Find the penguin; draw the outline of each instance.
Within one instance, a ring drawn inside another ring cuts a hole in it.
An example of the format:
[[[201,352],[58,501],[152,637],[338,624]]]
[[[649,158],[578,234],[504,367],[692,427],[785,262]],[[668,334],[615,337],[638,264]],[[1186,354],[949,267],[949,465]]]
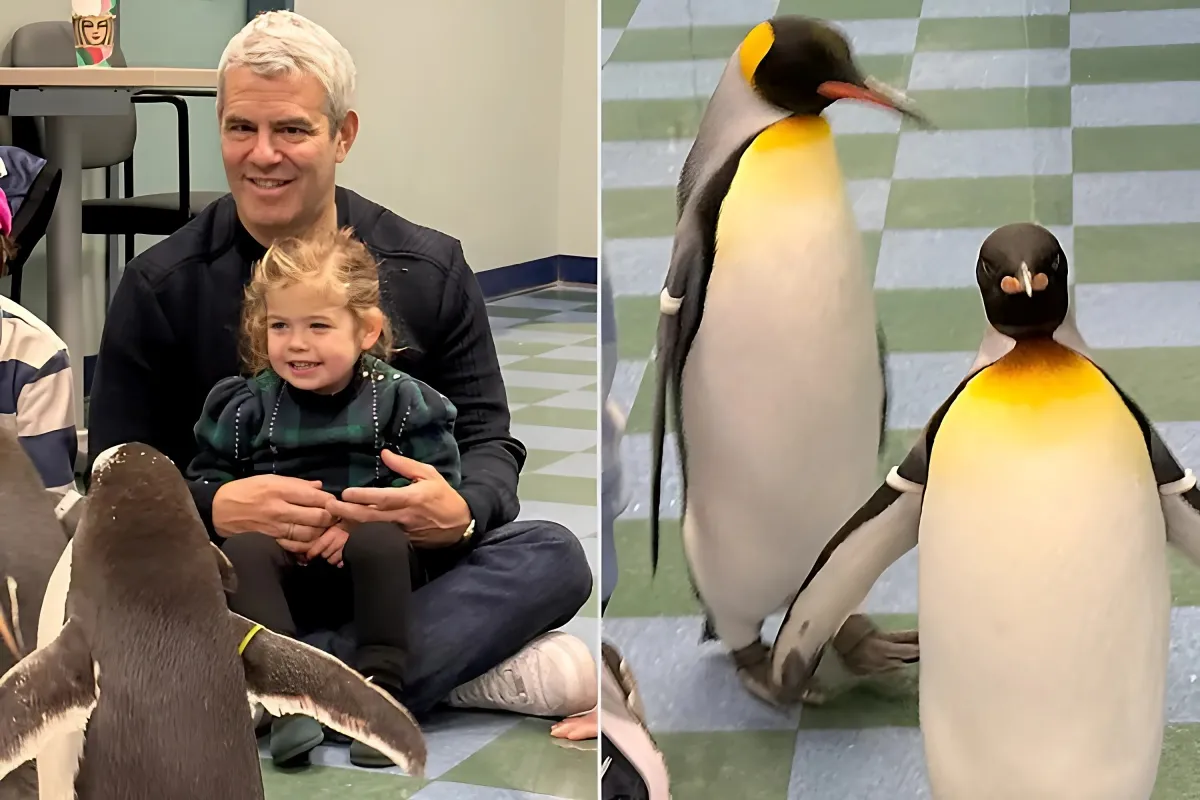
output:
[[[1171,602],[1166,550],[1168,542],[1200,564],[1200,495],[1192,471],[1182,468],[1134,400],[1089,356],[1069,303],[1067,258],[1055,236],[1037,224],[1019,223],[998,228],[983,241],[975,268],[987,324],[978,356],[963,380],[934,413],[904,460],[829,540],[788,610],[772,651],[772,683],[782,702],[795,702],[841,619],[860,602],[887,567],[919,543],[919,717],[933,798],[1113,798],[1147,800],[1153,790],[1162,746]]]
[[[761,699],[771,700],[768,651],[760,636],[764,618],[783,609],[824,545],[823,533],[844,520],[873,489],[886,412],[884,362],[870,276],[864,266],[860,234],[844,184],[830,127],[821,112],[842,98],[866,102],[928,124],[922,115],[894,90],[860,73],[847,39],[834,28],[806,16],[776,16],[752,28],[733,53],[709,103],[678,182],[676,228],[669,269],[660,298],[652,437],[650,525],[653,569],[657,567],[664,442],[670,404],[681,467],[683,494],[682,537],[690,581],[705,614],[704,640],[719,639],[730,652],[744,686]],[[914,632],[880,633],[865,616],[855,615],[841,655],[851,674],[869,674],[897,669],[917,656]]]
[[[250,709],[256,702],[275,715],[301,713],[385,753],[411,776],[423,776],[426,757],[425,740],[412,715],[389,695],[340,662],[314,648],[276,634],[228,610],[224,594],[237,587],[232,565],[209,539],[181,474],[165,456],[146,444],[130,443],[105,450],[94,463],[88,507],[51,583],[69,574],[62,627],[53,637],[54,610],[45,608],[40,622],[48,628],[37,649],[0,678],[0,776],[39,754],[46,742],[61,744],[84,732],[76,763],[56,763],[74,774],[58,777],[57,796],[86,800],[147,800],[165,797],[219,797],[225,800],[262,800],[264,794]]]
[[[0,509],[4,510],[0,517],[0,636],[5,640],[0,646],[0,674],[7,672],[35,648],[44,593],[53,570],[67,544],[66,533],[56,516],[53,496],[48,493],[36,468],[13,430],[0,425]],[[0,780],[0,800],[35,800],[38,796],[35,764],[25,763]]]

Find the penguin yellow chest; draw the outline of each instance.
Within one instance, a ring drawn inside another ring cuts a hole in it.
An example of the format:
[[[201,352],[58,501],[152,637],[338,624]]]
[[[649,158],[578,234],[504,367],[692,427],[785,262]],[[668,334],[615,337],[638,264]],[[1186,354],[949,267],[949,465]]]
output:
[[[922,658],[920,682],[921,721],[935,798],[1084,798],[1136,800],[1150,796],[1161,749],[1170,606],[1164,521],[1144,437],[1119,395],[1092,362],[1053,342],[1025,343],[969,382],[944,417],[932,450],[919,539],[919,599]]]
[[[720,209],[716,235],[717,248],[714,272],[735,267],[742,271],[756,265],[774,266],[783,258],[802,255],[804,249],[791,244],[797,240],[811,244],[829,237],[840,238],[852,218],[832,133],[828,122],[820,117],[791,117],[776,123],[761,132],[745,150]],[[807,258],[795,266],[811,278],[821,273],[819,262],[810,270],[801,269]]]

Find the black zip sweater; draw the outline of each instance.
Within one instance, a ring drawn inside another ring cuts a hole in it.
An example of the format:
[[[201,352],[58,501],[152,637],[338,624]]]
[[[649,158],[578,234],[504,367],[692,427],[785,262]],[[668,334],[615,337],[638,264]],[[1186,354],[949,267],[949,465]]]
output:
[[[135,258],[124,270],[104,327],[90,398],[88,464],[110,446],[138,441],[158,448],[183,471],[198,451],[194,431],[208,393],[220,379],[239,374],[238,341],[242,296],[253,265],[266,251],[239,223],[232,195],[226,195],[173,235]],[[457,239],[410,222],[340,186],[336,189],[338,227],[351,225],[379,262],[382,304],[396,331],[396,346],[408,348],[391,359],[394,367],[440,390],[459,411],[454,433],[462,453],[462,483],[459,487],[480,532],[512,521],[518,515],[517,482],[527,454],[523,445],[510,435],[510,411],[481,290]],[[201,517],[212,535],[212,501],[217,485],[189,484]]]

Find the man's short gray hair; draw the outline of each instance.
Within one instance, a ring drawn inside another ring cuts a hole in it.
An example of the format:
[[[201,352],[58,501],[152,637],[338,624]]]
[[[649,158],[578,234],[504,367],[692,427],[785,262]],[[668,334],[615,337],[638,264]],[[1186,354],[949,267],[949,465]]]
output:
[[[331,135],[343,123],[353,103],[356,83],[356,69],[349,53],[326,29],[301,15],[288,11],[272,11],[258,15],[231,39],[221,57],[218,68],[218,83],[216,105],[218,117],[222,116],[224,105],[224,79],[226,70],[232,67],[245,67],[263,77],[311,75],[319,80],[325,90],[326,102],[324,111],[332,126]]]

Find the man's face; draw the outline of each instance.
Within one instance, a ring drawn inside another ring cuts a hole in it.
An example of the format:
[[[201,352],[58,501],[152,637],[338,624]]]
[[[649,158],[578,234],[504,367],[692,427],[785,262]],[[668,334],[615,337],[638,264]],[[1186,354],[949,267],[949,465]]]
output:
[[[225,72],[221,126],[221,149],[227,179],[243,223],[256,235],[278,236],[297,232],[319,219],[333,203],[336,165],[344,160],[357,131],[357,119],[353,112],[332,136],[324,111],[326,96],[321,84],[314,76],[267,78],[255,74],[246,67],[234,67]]]

